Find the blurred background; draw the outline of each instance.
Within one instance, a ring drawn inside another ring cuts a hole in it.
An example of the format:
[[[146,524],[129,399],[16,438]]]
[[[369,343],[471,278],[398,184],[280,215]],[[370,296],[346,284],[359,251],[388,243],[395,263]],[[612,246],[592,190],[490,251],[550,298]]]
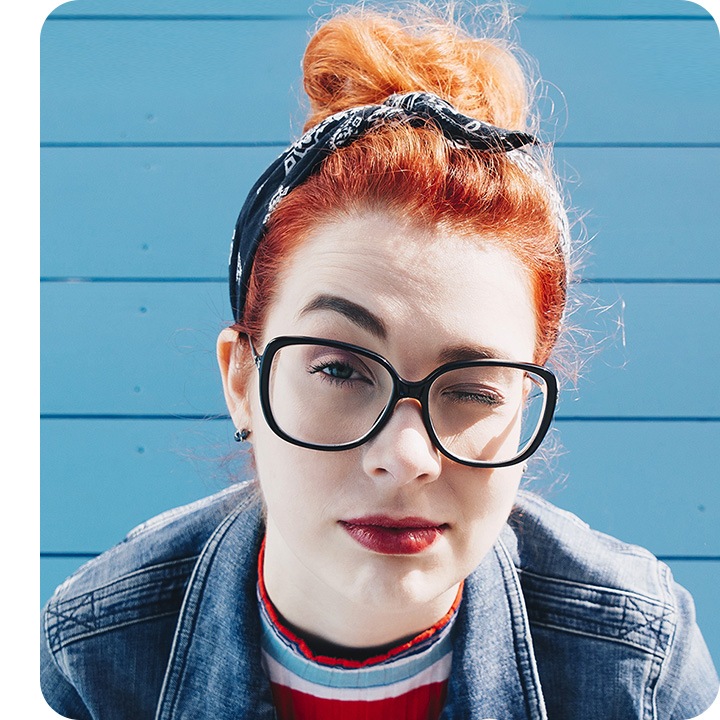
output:
[[[245,473],[225,410],[215,358],[216,334],[231,321],[225,269],[232,230],[245,194],[266,165],[301,132],[303,113],[300,61],[311,28],[330,6],[301,0],[76,0],[56,8],[42,30],[41,461],[41,602],[81,563],[121,540],[132,527],[157,513],[217,491]],[[700,626],[720,667],[720,619],[716,611],[720,574],[720,328],[720,121],[720,45],[716,23],[700,6],[680,0],[528,0],[517,7],[519,43],[536,59],[542,79],[543,137],[556,140],[557,166],[576,212],[575,236],[590,243],[575,293],[584,303],[572,318],[587,361],[576,387],[565,388],[552,437],[561,446],[547,466],[535,465],[530,487],[602,531],[646,547],[669,563],[677,580],[694,593]]]

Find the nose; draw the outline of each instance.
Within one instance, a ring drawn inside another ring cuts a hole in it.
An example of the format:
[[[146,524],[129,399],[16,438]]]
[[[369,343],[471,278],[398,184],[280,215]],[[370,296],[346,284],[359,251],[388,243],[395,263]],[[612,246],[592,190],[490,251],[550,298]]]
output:
[[[369,477],[379,480],[391,480],[400,485],[415,481],[428,482],[437,479],[441,470],[441,457],[439,451],[434,447],[423,422],[420,403],[413,399],[403,399],[398,402],[390,419],[377,436],[366,444],[363,459],[364,470]]]

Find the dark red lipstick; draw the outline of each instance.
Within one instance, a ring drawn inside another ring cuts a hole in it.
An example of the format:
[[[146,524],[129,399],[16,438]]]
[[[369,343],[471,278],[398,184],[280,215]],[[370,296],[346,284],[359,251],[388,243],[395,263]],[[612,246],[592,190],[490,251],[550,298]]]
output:
[[[431,546],[447,528],[447,524],[438,524],[425,518],[415,517],[393,518],[385,516],[366,516],[363,517],[340,521],[341,525],[352,538],[365,548],[377,553],[397,555],[402,554],[417,554]]]

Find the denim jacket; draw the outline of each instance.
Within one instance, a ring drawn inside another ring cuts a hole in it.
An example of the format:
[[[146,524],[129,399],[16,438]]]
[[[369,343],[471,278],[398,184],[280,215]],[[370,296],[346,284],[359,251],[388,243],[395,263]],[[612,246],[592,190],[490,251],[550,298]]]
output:
[[[490,552],[467,579],[457,622],[452,669],[442,720],[479,719],[518,720],[686,720],[706,710],[717,694],[718,678],[694,617],[694,605],[687,591],[674,583],[668,568],[648,552],[596,532],[576,518],[529,493],[521,492],[510,518]],[[257,558],[263,531],[261,513],[250,483],[235,486],[202,501],[163,514],[132,531],[123,542],[90,562],[61,585],[43,611],[41,688],[49,705],[67,718],[111,720],[274,719],[270,687],[260,663],[260,624],[256,602]]]

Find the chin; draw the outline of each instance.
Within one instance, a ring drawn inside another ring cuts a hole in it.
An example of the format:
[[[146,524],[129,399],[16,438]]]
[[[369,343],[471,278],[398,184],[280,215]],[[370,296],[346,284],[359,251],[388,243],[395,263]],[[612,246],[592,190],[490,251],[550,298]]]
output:
[[[338,573],[335,578],[343,577],[344,582],[339,586],[340,592],[353,602],[368,608],[374,607],[393,612],[401,612],[410,610],[411,606],[422,606],[435,601],[457,585],[464,577],[462,572],[451,572],[447,565],[437,562],[419,564],[416,556],[385,556],[377,555],[368,562],[364,562],[350,573]]]

